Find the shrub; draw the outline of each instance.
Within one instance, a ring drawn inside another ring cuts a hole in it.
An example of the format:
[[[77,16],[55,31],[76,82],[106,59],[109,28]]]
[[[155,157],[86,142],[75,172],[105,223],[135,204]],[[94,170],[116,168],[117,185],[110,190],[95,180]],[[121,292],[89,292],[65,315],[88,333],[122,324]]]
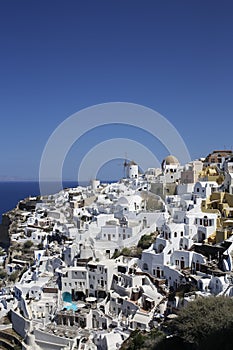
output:
[[[137,246],[138,247],[144,250],[144,249],[148,249],[155,240],[157,235],[158,234],[154,232],[148,235],[143,235],[140,239]]]
[[[24,249],[29,249],[33,246],[33,242],[29,240],[28,240],[24,243],[23,248]]]

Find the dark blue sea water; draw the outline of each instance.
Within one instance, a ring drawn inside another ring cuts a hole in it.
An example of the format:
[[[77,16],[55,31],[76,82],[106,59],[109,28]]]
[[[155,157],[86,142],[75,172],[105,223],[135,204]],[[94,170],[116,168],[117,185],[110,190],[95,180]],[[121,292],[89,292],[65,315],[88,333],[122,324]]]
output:
[[[29,196],[36,196],[40,194],[39,183],[40,182],[0,182],[0,223],[2,219],[2,214],[16,207],[17,203],[21,200]],[[77,182],[65,181],[63,183],[63,187],[75,187],[77,186]]]

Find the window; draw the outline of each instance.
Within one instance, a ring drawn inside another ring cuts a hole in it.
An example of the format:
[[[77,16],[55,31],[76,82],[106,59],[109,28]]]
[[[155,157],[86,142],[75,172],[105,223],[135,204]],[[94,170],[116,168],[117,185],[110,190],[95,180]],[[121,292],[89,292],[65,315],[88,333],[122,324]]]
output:
[[[196,191],[197,189],[197,192],[199,192],[199,188],[197,187]]]
[[[177,232],[174,232],[174,237],[177,237]]]
[[[205,216],[203,222],[204,220],[204,226],[208,226],[208,220],[207,216]]]
[[[175,265],[178,266],[179,266],[179,260],[175,260]]]

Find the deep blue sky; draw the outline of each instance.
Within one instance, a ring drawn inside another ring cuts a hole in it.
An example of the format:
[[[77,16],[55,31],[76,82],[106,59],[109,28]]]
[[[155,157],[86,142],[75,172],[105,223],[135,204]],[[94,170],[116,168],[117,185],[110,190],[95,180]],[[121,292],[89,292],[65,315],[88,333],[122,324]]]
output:
[[[154,109],[167,118],[177,129],[184,139],[192,158],[204,156],[213,149],[232,148],[233,103],[233,1],[199,0],[147,0],[84,0],[0,0],[0,109],[1,123],[0,146],[0,176],[27,178],[37,178],[41,154],[47,140],[55,128],[70,115],[85,107],[105,102],[120,101],[137,103]],[[109,137],[127,137],[128,129],[124,127],[112,128],[105,127],[91,132],[71,149],[64,166],[64,174],[66,178],[73,177],[81,157],[95,144]],[[135,129],[132,137],[151,148],[160,160],[166,155],[166,150],[141,132]],[[105,170],[110,177],[116,174],[116,168],[107,166]]]

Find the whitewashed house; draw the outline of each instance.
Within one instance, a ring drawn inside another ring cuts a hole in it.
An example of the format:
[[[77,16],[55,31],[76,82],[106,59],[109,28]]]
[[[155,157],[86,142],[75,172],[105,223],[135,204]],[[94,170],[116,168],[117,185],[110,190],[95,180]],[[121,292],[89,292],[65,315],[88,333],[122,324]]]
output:
[[[213,181],[199,181],[195,184],[193,193],[195,197],[199,197],[205,199],[203,198],[208,198],[211,194],[213,192],[217,190],[219,186],[217,182]]]

